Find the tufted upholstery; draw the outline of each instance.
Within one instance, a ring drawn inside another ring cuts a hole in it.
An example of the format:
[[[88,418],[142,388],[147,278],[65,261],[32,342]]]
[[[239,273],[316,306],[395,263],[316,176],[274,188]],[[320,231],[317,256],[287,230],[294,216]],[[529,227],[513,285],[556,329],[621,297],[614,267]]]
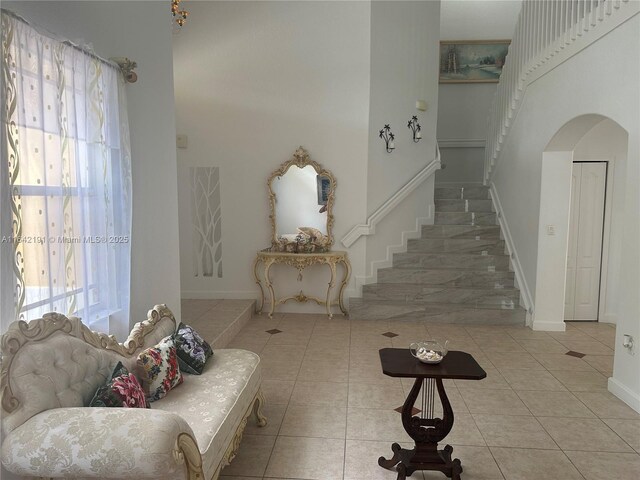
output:
[[[80,407],[88,405],[97,388],[106,382],[120,357],[116,353],[97,349],[79,339],[57,331],[45,342],[28,344],[19,350],[13,360],[10,372],[10,381],[14,396],[20,400],[20,407],[13,412],[4,415],[3,431],[6,435],[36,414],[49,409],[64,407]]]
[[[3,362],[3,381],[9,385],[13,396],[20,403],[16,409],[3,409],[2,431],[5,436],[33,416],[43,411],[54,408],[87,406],[98,387],[106,382],[119,360],[131,371],[137,371],[136,357],[140,351],[159,342],[163,338],[174,333],[176,326],[175,320],[169,310],[164,307],[166,314],[136,324],[127,340],[121,345],[111,339],[111,350],[96,347],[86,342],[85,336],[97,337],[82,324],[79,319],[54,315],[28,323],[14,323],[3,337],[3,352],[14,348],[16,337],[22,344],[9,363]],[[46,335],[46,327],[55,326],[52,333]],[[107,336],[101,340],[108,343]],[[3,408],[6,401],[3,397]]]

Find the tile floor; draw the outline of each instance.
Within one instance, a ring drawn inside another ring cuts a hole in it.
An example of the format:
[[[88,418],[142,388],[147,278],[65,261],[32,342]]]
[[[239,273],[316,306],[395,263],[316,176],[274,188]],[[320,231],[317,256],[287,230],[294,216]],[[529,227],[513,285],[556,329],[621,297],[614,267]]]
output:
[[[330,320],[324,315],[279,314],[271,320],[264,315],[252,318],[227,348],[245,348],[261,355],[269,424],[264,429],[248,424],[238,456],[222,473],[222,480],[288,479],[347,480],[396,479],[396,473],[377,466],[378,456],[391,456],[390,443],[411,444],[395,409],[402,404],[412,382],[389,378],[382,374],[377,350],[384,347],[407,347],[411,342],[432,337],[451,339],[450,348],[471,352],[489,375],[482,381],[447,381],[446,388],[456,416],[454,428],[446,441],[454,446],[454,456],[462,460],[464,480],[636,480],[640,475],[640,416],[607,391],[607,378],[612,372],[615,327],[606,324],[570,323],[564,333],[535,332],[523,327],[438,325],[423,326],[415,323],[356,321],[338,317]],[[417,472],[410,478],[422,480],[445,479],[443,474]],[[569,351],[587,354],[581,358],[565,354]]]

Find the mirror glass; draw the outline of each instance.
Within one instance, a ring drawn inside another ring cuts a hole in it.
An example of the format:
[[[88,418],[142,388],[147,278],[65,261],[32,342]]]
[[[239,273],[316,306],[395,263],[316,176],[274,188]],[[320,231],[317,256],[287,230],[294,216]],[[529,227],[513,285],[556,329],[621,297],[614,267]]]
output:
[[[275,195],[276,235],[280,237],[296,236],[299,232],[299,228],[309,227],[319,230],[322,234],[327,235],[327,201],[331,183],[329,178],[318,174],[312,165],[307,165],[302,168],[292,165],[284,175],[275,177],[270,185]]]
[[[285,162],[269,176],[268,182],[270,209],[270,218],[272,226],[272,244],[270,251],[292,253],[320,253],[330,251],[333,242],[332,229],[334,220],[332,212],[336,183],[335,177],[320,164],[310,159],[309,154],[303,147],[299,147],[291,159]]]

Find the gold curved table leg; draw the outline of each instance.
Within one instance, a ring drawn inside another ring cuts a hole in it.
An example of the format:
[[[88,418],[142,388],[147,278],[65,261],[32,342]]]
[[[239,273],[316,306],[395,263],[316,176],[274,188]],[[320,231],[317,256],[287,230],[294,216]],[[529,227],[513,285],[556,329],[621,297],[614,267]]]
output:
[[[344,304],[344,291],[349,281],[351,273],[351,266],[349,260],[344,258],[340,261],[344,266],[345,270],[345,274],[339,291],[338,297],[340,309],[344,315],[349,314]]]
[[[270,277],[270,269],[273,263],[273,260],[268,260],[265,264],[265,268],[264,272],[266,285],[270,293],[271,305],[269,314],[267,315],[272,319],[275,308],[275,294],[272,283]]]
[[[331,290],[335,282],[336,272],[336,262],[331,260],[326,263],[330,266],[331,276],[330,281],[327,288],[326,301],[326,307],[328,316],[330,319],[334,316],[331,311]]]
[[[255,280],[260,289],[260,304],[256,306],[256,313],[261,314],[263,310],[265,297],[264,296],[264,292],[261,281],[257,272],[257,268],[262,259],[258,256],[254,262],[253,271]]]

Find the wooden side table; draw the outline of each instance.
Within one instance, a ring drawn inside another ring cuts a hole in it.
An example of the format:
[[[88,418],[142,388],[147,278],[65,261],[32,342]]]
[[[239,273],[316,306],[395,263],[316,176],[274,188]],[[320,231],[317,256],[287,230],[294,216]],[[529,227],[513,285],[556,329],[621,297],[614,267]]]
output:
[[[344,301],[343,295],[351,273],[351,266],[346,251],[332,251],[321,253],[296,253],[274,252],[268,250],[258,251],[254,265],[254,275],[256,282],[260,288],[261,300],[256,309],[257,313],[261,313],[264,306],[265,297],[261,279],[257,267],[262,264],[264,281],[270,296],[270,305],[269,318],[271,318],[277,305],[285,303],[290,300],[301,302],[313,301],[320,305],[324,304],[329,318],[333,316],[331,309],[331,305],[338,305],[344,315],[348,314]],[[296,295],[281,298],[277,298],[270,275],[270,269],[273,264],[282,264],[292,266],[298,270],[298,279],[302,280],[302,273],[306,267],[314,265],[328,265],[330,272],[330,278],[324,298],[304,294],[302,290]],[[342,264],[344,268],[344,273],[335,303],[332,299],[331,294],[336,278],[338,264]]]
[[[421,363],[411,355],[408,349],[386,348],[379,351],[383,373],[392,377],[415,378],[414,384],[402,408],[401,416],[404,429],[415,442],[415,449],[403,449],[398,443],[392,444],[393,457],[387,460],[383,457],[379,457],[378,464],[388,470],[397,464],[398,480],[403,480],[417,470],[430,470],[440,471],[453,480],[459,480],[463,470],[459,459],[452,459],[453,448],[448,444],[440,451],[438,445],[451,431],[454,421],[454,414],[443,385],[443,379],[459,379],[480,380],[486,377],[486,373],[469,353],[451,350],[439,364],[431,365]],[[443,413],[442,418],[436,418],[434,412],[434,398],[436,389],[442,405]],[[411,414],[420,393],[422,393],[419,416]]]

